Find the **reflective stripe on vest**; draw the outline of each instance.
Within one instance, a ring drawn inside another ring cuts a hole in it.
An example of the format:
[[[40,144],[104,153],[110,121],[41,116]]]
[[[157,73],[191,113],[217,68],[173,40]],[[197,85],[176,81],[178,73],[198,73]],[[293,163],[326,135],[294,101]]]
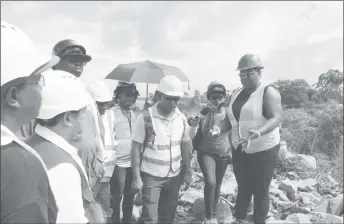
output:
[[[250,129],[257,130],[266,124],[267,120],[263,115],[263,108],[264,90],[268,83],[261,83],[256,90],[256,91],[251,94],[247,102],[243,106],[240,112],[239,122],[234,118],[232,107],[235,100],[243,89],[242,88],[235,92],[232,95],[228,109],[228,116],[230,120],[232,126],[231,137],[231,144],[234,149],[238,148],[240,138],[246,139],[249,136],[248,132]],[[247,153],[254,153],[266,150],[271,148],[277,145],[280,140],[279,129],[277,126],[274,130],[251,141],[249,147],[243,149]]]
[[[160,119],[152,116],[152,108],[148,108],[149,113],[141,112],[146,116],[150,116],[151,120],[151,131],[147,130],[147,126],[145,124],[146,134],[146,140],[144,144],[142,155],[141,171],[145,172],[151,175],[159,177],[173,176],[178,175],[180,169],[181,161],[181,140],[183,133],[185,129],[185,124],[181,116],[177,116],[169,122],[172,126],[171,131],[171,136],[168,141],[168,136],[165,135],[166,131],[161,129],[164,127],[158,127],[156,122]],[[146,123],[149,119],[145,119],[145,123]],[[153,137],[148,135],[156,135]]]

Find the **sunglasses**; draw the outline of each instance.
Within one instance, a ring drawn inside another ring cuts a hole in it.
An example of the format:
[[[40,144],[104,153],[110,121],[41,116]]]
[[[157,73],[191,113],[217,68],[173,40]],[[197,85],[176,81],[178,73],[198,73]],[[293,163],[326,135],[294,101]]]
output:
[[[249,71],[245,71],[247,72],[243,71],[239,73],[240,78],[241,78],[245,79],[254,75],[257,74],[257,71],[253,70]]]
[[[216,100],[221,100],[225,97],[221,95],[213,95],[209,97],[211,98],[210,99],[215,101]]]
[[[168,101],[173,101],[178,102],[180,99],[180,97],[176,97],[166,96],[165,94],[164,99]]]
[[[84,66],[88,63],[84,61],[79,59],[78,55],[67,55],[69,54],[65,55],[61,58],[61,60],[65,60],[72,64],[82,64],[80,65]]]

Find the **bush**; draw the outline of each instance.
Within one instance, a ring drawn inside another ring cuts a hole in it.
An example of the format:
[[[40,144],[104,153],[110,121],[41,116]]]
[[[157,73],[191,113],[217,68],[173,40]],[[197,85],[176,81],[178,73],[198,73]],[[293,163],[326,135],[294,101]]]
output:
[[[333,102],[331,103],[325,104],[321,110],[315,112],[314,115],[318,123],[316,143],[316,149],[321,152],[325,153],[327,155],[332,159],[337,158],[343,151],[343,147],[341,143],[343,134],[343,105]]]
[[[315,107],[310,109],[302,108],[285,110],[282,121],[283,132],[283,136],[291,150],[297,153],[308,154],[315,152],[320,152],[324,153],[332,159],[338,156],[342,151],[341,140],[341,136],[343,136],[343,105],[334,102]]]
[[[317,122],[314,116],[309,114],[306,109],[301,108],[297,109],[288,109],[284,111],[282,122],[283,132],[283,137],[287,143],[288,147],[293,151],[297,153],[307,154],[311,153],[312,149],[312,143],[316,132],[317,126]]]

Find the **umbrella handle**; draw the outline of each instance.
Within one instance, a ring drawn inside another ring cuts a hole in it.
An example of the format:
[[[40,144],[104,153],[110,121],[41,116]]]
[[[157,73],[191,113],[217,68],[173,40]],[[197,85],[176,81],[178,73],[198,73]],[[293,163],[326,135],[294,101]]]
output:
[[[146,102],[148,102],[148,84],[146,84]]]

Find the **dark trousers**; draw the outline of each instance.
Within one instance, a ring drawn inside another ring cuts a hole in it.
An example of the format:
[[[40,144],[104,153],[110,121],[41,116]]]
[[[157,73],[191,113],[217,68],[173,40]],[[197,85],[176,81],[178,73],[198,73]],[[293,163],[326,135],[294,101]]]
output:
[[[132,183],[133,179],[132,174],[132,168],[130,167],[126,168],[117,166],[115,166],[113,174],[110,181],[111,203],[111,207],[113,211],[111,219],[115,223],[120,223],[120,205],[123,197],[122,211],[123,213],[123,223],[130,223],[132,217],[133,207],[134,196],[132,192]]]
[[[143,182],[142,199],[143,205],[141,217],[138,223],[143,224],[148,223],[153,224],[160,223],[170,223],[172,224],[174,219],[176,210],[178,205],[178,199],[179,191],[181,183],[180,175],[173,177],[156,177],[143,172],[141,172],[141,177]]]
[[[204,177],[205,185],[204,189],[204,193],[205,211],[207,219],[211,219],[215,214],[220,198],[220,192],[223,178],[227,168],[229,160],[228,154],[224,155],[208,154],[209,153],[198,152],[197,155],[198,162]]]
[[[92,190],[95,198],[98,200],[107,218],[108,216],[109,218],[109,214],[111,214],[110,205],[110,184],[105,182],[100,182],[100,180],[98,180],[95,186],[93,186]]]
[[[280,145],[279,144],[271,149],[251,154],[246,154],[245,152],[241,152],[241,145],[235,150],[233,150],[233,169],[238,185],[238,193],[235,206],[235,217],[239,219],[245,219],[252,195],[254,196],[254,215],[253,217],[254,223],[260,223],[265,224],[269,208],[270,201],[269,198],[269,189],[273,173],[277,165],[279,149]]]

